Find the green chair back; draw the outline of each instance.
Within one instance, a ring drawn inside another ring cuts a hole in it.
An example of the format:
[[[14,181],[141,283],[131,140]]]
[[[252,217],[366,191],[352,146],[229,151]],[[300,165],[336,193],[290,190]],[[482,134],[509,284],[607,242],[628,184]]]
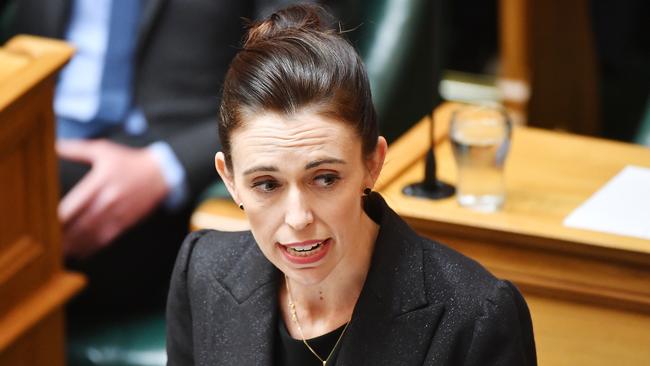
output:
[[[10,35],[10,25],[16,11],[17,1],[15,0],[0,0],[0,45],[3,45],[8,39]]]
[[[366,65],[382,134],[392,141],[427,114],[439,103],[438,85],[442,68],[443,54],[443,33],[446,27],[443,21],[443,0],[350,0],[336,2],[330,6],[342,21],[342,27],[351,41],[358,49]]]

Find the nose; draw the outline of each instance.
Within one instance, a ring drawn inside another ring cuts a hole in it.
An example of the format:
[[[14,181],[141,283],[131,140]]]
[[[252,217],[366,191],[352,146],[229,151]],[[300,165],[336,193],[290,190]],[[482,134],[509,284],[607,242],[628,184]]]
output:
[[[285,219],[285,223],[293,229],[298,231],[304,229],[313,222],[313,216],[305,195],[297,189],[291,189],[288,193],[286,205]]]

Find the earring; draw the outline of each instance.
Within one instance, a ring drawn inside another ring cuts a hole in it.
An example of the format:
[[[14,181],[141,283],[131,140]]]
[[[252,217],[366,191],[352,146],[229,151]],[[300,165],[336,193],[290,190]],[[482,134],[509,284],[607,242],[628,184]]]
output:
[[[240,203],[238,207],[241,209],[239,210],[244,210],[244,208],[243,203]]]
[[[366,196],[370,195],[371,191],[372,192],[371,188],[366,187],[363,191],[363,195]]]

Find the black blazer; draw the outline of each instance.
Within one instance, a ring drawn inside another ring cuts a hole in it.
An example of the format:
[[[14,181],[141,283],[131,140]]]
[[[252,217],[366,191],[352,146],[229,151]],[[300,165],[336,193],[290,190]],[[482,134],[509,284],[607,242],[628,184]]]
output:
[[[341,343],[336,365],[536,365],[536,355],[530,315],[524,299],[512,284],[495,278],[476,262],[440,244],[418,236],[384,201],[378,194],[374,193],[366,200],[366,211],[380,226],[370,269],[347,331]],[[274,342],[279,314],[277,293],[281,278],[280,273],[262,254],[250,232],[231,233],[212,231],[199,231],[189,235],[179,253],[172,278],[167,309],[167,348],[169,365],[271,365],[273,361]]]

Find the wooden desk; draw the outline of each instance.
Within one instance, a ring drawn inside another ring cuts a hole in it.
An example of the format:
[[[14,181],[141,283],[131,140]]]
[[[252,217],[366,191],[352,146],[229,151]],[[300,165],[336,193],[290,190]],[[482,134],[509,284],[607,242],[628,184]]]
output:
[[[67,61],[74,50],[63,42],[23,36],[14,38],[0,49],[0,365],[45,365],[60,366],[65,364],[63,306],[84,284],[83,276],[63,271],[59,224],[56,212],[58,201],[58,177],[54,147],[54,118],[52,108],[52,98],[56,73]]]
[[[628,163],[650,167],[650,148],[523,127],[514,129],[512,149],[506,165],[507,199],[503,212],[492,214],[479,213],[458,207],[454,198],[438,201],[431,201],[403,196],[401,190],[405,185],[420,180],[423,172],[422,160],[427,148],[428,119],[426,118],[390,147],[386,163],[376,189],[381,192],[391,206],[420,233],[440,241],[479,261],[498,276],[514,281],[524,293],[532,313],[540,365],[633,365],[650,364],[650,241],[564,227],[562,223],[564,218]],[[454,104],[445,104],[436,111],[436,149],[440,179],[455,183],[455,166],[449,143],[446,137],[449,118]],[[222,201],[214,201],[205,204],[199,211],[199,219],[194,223],[209,227],[219,222],[218,216],[243,217],[233,204]]]
[[[650,241],[564,227],[562,220],[627,164],[650,167],[650,148],[523,127],[514,129],[512,148],[506,164],[507,200],[503,211],[495,214],[482,214],[459,207],[453,198],[435,202],[405,196],[400,192],[406,184],[420,180],[423,172],[422,157],[426,151],[426,122],[422,121],[392,146],[379,188],[390,205],[420,233],[443,242],[479,261],[499,277],[511,279],[522,289],[530,306],[534,322],[540,365],[631,365],[650,364]],[[455,183],[456,170],[450,145],[446,135],[450,114],[455,105],[446,104],[436,112],[437,142],[436,150],[440,179]]]

